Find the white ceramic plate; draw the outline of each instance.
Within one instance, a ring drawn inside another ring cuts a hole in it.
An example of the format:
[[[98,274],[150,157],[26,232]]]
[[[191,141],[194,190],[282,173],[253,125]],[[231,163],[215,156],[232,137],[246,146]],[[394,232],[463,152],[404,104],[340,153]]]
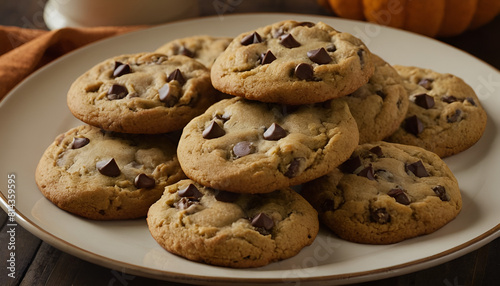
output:
[[[497,129],[500,124],[500,75],[498,71],[464,52],[431,39],[406,32],[365,23],[326,17],[289,14],[247,14],[196,19],[169,24],[120,36],[93,44],[63,57],[32,75],[10,93],[0,105],[0,188],[2,196],[1,205],[7,212],[8,175],[15,174],[15,200],[16,222],[51,245],[88,261],[129,273],[161,279],[200,284],[229,284],[236,280],[241,284],[270,284],[298,282],[302,284],[341,283],[353,283],[399,275],[440,264],[474,250],[496,238],[500,233],[500,201],[498,168],[500,164],[500,136]],[[458,75],[474,88],[488,113],[489,119],[485,134],[477,144],[468,150],[446,160],[459,181],[463,194],[463,209],[456,219],[435,233],[391,245],[381,246],[355,244],[338,239],[325,230],[321,231],[315,242],[293,258],[256,269],[230,269],[191,262],[165,252],[149,235],[145,220],[113,222],[97,222],[76,217],[57,208],[41,195],[34,181],[35,168],[43,152],[57,135],[81,123],[71,115],[66,105],[66,92],[74,79],[92,66],[107,58],[124,53],[151,51],[172,39],[200,34],[219,36],[234,36],[258,27],[288,19],[303,21],[323,21],[342,31],[349,32],[361,38],[369,48],[392,64],[415,65]]]

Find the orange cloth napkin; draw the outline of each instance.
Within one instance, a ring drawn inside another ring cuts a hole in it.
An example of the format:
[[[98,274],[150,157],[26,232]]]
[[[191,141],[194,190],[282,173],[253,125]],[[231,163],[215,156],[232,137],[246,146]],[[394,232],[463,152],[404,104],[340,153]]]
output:
[[[52,31],[29,29],[6,26],[0,26],[0,100],[14,87],[33,72],[44,65],[57,58],[73,50],[98,40],[139,29],[145,26],[107,27],[79,28],[64,28]]]

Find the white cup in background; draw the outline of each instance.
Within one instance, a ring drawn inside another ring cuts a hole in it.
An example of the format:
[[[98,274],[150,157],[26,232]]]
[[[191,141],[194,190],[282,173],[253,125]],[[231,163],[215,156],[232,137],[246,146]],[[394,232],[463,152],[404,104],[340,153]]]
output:
[[[49,29],[56,29],[66,27],[82,27],[105,26],[137,25],[146,24],[157,24],[179,19],[196,17],[199,13],[198,8],[198,0],[92,0],[48,0],[44,10],[44,19]]]

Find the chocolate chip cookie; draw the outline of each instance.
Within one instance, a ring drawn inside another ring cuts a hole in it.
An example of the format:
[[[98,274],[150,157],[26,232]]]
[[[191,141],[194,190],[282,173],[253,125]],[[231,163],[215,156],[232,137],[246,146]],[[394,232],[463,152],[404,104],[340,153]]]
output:
[[[359,144],[383,140],[396,131],[404,119],[409,105],[409,100],[401,78],[397,72],[392,66],[376,55],[373,55],[373,59],[375,70],[368,83],[349,95],[338,99],[347,103],[353,116],[357,123],[360,135],[359,138]]]
[[[353,242],[373,244],[387,244],[434,232],[455,218],[461,210],[462,202],[459,187],[456,179],[445,163],[435,154],[419,147],[385,142],[361,144],[349,159],[328,175],[303,185],[302,194],[318,211],[321,221],[340,237]]]
[[[339,32],[322,22],[315,23],[290,21],[283,21],[247,32],[235,37],[229,46],[217,59],[212,67],[211,76],[214,87],[225,93],[253,100],[289,104],[307,104],[321,102],[346,95],[353,92],[367,82],[374,70],[371,53],[362,41],[350,34]]]
[[[67,98],[68,106],[74,116],[86,123],[106,130],[127,133],[140,133],[147,134],[164,133],[182,129],[186,123],[194,117],[202,113],[217,100],[216,93],[210,82],[210,72],[204,65],[193,59],[183,56],[168,56],[157,53],[140,53],[136,54],[123,55],[108,59],[98,64],[82,75],[73,83],[68,92]]]
[[[42,194],[60,208],[77,215],[87,218],[98,220],[133,219],[145,216],[150,205],[160,198],[164,190],[165,186],[186,178],[181,169],[176,156],[176,145],[168,135],[143,135],[123,134],[103,131],[98,128],[87,125],[83,125],[74,128],[57,137],[53,143],[47,148],[37,166],[35,180]]]
[[[251,101],[240,97],[235,97],[215,103],[203,114],[192,120],[184,129],[179,142],[178,156],[181,166],[188,177],[206,186],[227,191],[246,193],[265,193],[281,188],[300,184],[328,173],[342,162],[347,159],[358,143],[358,130],[346,104],[334,100],[312,105],[292,106]]]
[[[169,56],[174,55],[183,55],[197,60],[210,69],[215,60],[227,47],[232,40],[230,37],[217,37],[205,35],[198,35],[174,40],[167,43],[158,48],[155,52],[165,54]]]
[[[409,96],[410,102],[406,117],[398,129],[386,141],[410,145],[415,145],[436,153],[441,157],[451,156],[467,149],[476,143],[481,137],[484,132],[487,121],[487,115],[473,89],[461,79],[451,74],[443,74],[431,70],[417,67],[394,66],[403,78]]]
[[[184,180],[166,187],[162,198],[152,205],[148,213],[147,219],[148,227],[154,239],[164,248],[168,251],[191,260],[215,265],[238,268],[263,266],[271,262],[285,259],[294,256],[303,248],[313,242],[319,230],[319,223],[317,213],[300,195],[290,188],[285,188],[268,193],[255,195],[231,193],[204,187],[191,180]]]

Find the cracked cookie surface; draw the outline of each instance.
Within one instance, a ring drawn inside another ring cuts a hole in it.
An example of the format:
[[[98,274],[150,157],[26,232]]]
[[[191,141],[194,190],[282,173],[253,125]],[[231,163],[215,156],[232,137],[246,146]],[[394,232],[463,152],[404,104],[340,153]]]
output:
[[[297,185],[325,174],[332,170],[347,159],[358,143],[358,133],[356,124],[345,103],[333,100],[321,104],[293,106],[265,103],[235,97],[215,103],[203,114],[195,118],[184,128],[178,147],[178,156],[181,166],[188,177],[202,184],[213,188],[242,193],[262,193],[289,186]]]
[[[52,144],[47,148],[39,162],[36,170],[35,179],[42,194],[60,208],[77,215],[95,220],[131,219],[145,216],[150,205],[160,198],[165,186],[186,178],[181,169],[176,156],[176,149],[175,140],[166,135],[143,135],[121,134],[103,131],[98,128],[87,125],[83,125],[74,128],[58,136]]]
[[[216,93],[211,84],[209,70],[196,60],[183,56],[168,56],[158,53],[139,53],[118,56],[106,60],[96,65],[75,80],[68,92],[67,99],[68,107],[74,116],[86,123],[106,130],[127,133],[140,133],[144,134],[165,133],[182,129],[186,123],[194,117],[204,112],[206,108],[217,100]]]
[[[462,200],[457,180],[444,162],[435,154],[418,147],[384,142],[360,144],[349,159],[328,175],[304,184],[301,194],[309,201],[318,212],[321,221],[340,237],[353,242],[373,244],[387,244],[434,232],[455,218],[461,210]]]
[[[314,241],[319,229],[319,223],[317,213],[301,196],[291,189],[287,188],[264,194],[240,194],[221,191],[202,186],[190,180],[184,180],[166,187],[163,197],[151,206],[147,218],[148,227],[154,239],[164,248],[168,251],[191,260],[222,266],[238,268],[263,266],[271,262],[288,258],[297,254],[300,250]]]
[[[400,127],[386,140],[395,143],[418,146],[435,153],[442,157],[450,156],[462,152],[476,143],[481,137],[486,127],[487,115],[473,89],[461,79],[451,74],[443,74],[427,69],[395,65],[396,69],[404,80],[410,101],[406,117]]]
[[[353,92],[367,82],[374,70],[370,51],[359,39],[350,34],[339,32],[322,22],[315,23],[290,21],[284,21],[241,34],[233,39],[230,45],[217,59],[211,69],[211,76],[214,87],[225,93],[253,100],[290,104],[307,104],[321,102],[346,95]]]

